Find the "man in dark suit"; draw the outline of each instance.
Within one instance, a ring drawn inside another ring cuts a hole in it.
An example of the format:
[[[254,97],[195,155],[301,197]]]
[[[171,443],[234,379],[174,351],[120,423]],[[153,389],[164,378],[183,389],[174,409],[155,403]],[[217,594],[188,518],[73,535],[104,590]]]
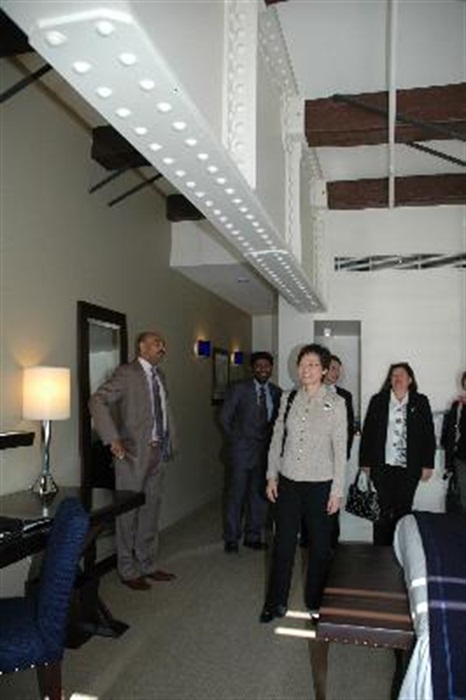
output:
[[[340,378],[342,366],[342,360],[337,356],[332,354],[329,369],[324,380],[326,384],[345,400],[347,420],[347,460],[350,459],[352,445],[354,438],[354,412],[351,392],[337,385]],[[338,542],[340,534],[340,527],[339,512],[332,516],[334,523],[332,535],[332,542],[334,549]]]
[[[244,509],[245,515],[243,545],[254,550],[262,550],[267,548],[262,536],[267,506],[265,496],[265,478],[268,450],[274,422],[278,413],[281,391],[279,387],[269,381],[273,370],[273,356],[267,352],[256,352],[251,355],[252,378],[232,385],[227,393],[222,409],[220,419],[228,443],[229,470],[224,531],[225,553],[237,553],[242,531],[242,515]]]
[[[116,488],[126,490],[143,491],[145,496],[144,505],[117,518],[116,525],[118,569],[122,582],[133,590],[147,590],[151,587],[147,579],[155,581],[168,581],[174,578],[173,574],[162,571],[156,567],[159,519],[162,499],[165,464],[173,455],[174,427],[169,404],[167,387],[164,376],[158,366],[165,356],[166,348],[165,338],[157,331],[148,331],[140,334],[136,341],[137,356],[134,361],[118,367],[112,375],[91,397],[89,406],[95,427],[104,444],[109,445],[114,461]]]
[[[342,364],[340,357],[331,354],[330,366],[325,378],[325,382],[328,386],[333,387],[337,394],[338,394],[345,400],[347,415],[347,422],[348,426],[347,435],[347,459],[350,459],[352,445],[354,438],[354,412],[351,392],[337,385],[341,374]]]

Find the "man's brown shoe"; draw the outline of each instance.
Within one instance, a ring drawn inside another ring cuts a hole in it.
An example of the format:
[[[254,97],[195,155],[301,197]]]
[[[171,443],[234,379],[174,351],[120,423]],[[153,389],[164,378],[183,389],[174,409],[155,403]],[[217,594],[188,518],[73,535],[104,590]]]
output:
[[[131,579],[121,579],[122,583],[126,586],[133,590],[151,590],[151,585],[142,577]]]
[[[144,576],[147,578],[149,578],[155,581],[170,581],[176,578],[175,574],[167,572],[161,570],[157,570]]]

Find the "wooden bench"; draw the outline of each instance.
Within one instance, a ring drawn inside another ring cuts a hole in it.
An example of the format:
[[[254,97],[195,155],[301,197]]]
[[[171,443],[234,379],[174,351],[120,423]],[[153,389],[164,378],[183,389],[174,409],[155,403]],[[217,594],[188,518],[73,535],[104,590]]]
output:
[[[311,643],[311,660],[316,700],[325,700],[326,694],[329,644],[333,642],[378,647],[393,648],[396,652],[396,668],[392,686],[392,696],[396,696],[413,645],[414,635],[409,608],[409,604],[402,571],[391,548],[364,544],[348,543],[337,546],[324,593],[315,639]]]

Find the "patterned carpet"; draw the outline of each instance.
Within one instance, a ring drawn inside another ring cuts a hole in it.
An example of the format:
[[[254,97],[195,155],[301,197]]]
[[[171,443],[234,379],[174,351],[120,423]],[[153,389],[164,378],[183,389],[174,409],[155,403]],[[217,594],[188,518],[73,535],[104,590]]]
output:
[[[307,630],[309,621],[297,618],[286,618],[267,625],[258,624],[258,616],[262,605],[268,558],[265,554],[241,548],[239,555],[225,555],[220,536],[221,520],[219,503],[214,503],[165,531],[161,537],[161,567],[176,573],[178,579],[169,583],[154,583],[150,592],[133,592],[122,586],[114,572],[105,576],[101,583],[101,596],[116,617],[130,624],[130,629],[118,639],[94,637],[78,650],[67,650],[63,666],[66,697],[108,700],[310,700],[314,698],[310,665],[308,639],[290,635],[290,629]],[[388,700],[394,663],[393,652],[333,644],[329,659],[328,700]],[[29,671],[0,678],[0,697],[4,700],[26,700],[38,697],[35,672]],[[298,551],[290,609],[302,612],[301,553]],[[276,634],[276,628],[284,628],[286,634]]]

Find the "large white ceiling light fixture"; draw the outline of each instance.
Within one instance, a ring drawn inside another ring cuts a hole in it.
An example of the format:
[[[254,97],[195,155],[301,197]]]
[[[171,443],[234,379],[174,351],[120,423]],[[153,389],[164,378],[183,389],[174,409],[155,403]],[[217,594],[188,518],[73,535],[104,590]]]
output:
[[[30,3],[35,23],[21,28],[28,34],[30,44],[112,125],[200,210],[206,217],[279,292],[296,309],[309,312],[321,310],[323,306],[299,263],[270,220],[264,209],[231,157],[211,132],[210,127],[135,18],[127,11],[128,3],[120,2],[117,6],[125,11],[83,3],[81,11],[63,14],[68,6],[76,8],[76,3],[46,3],[47,10],[61,14],[38,17],[42,3]],[[15,3],[5,0],[4,8],[21,26],[21,12],[16,19]]]

